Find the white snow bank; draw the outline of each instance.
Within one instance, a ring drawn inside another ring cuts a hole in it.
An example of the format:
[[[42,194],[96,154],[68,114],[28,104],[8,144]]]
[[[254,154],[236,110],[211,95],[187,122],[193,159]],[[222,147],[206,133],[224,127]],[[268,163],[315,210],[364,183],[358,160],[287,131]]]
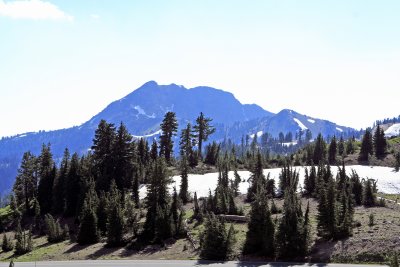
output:
[[[146,135],[141,136],[133,135],[131,135],[135,138],[146,138],[155,136],[161,134],[162,130],[161,132],[161,129],[153,133]]]
[[[353,168],[361,178],[369,178],[377,180],[377,187],[380,192],[391,194],[400,194],[400,172],[394,172],[392,167],[375,167],[356,165],[351,166],[346,166],[346,171],[349,176]],[[189,174],[188,178],[189,186],[188,190],[192,193],[196,192],[198,197],[204,197],[208,195],[209,189],[213,192],[216,187],[218,178],[218,173],[209,173],[204,175],[194,174]],[[237,171],[243,181],[244,179],[245,182],[240,183],[239,190],[242,194],[246,193],[249,186],[248,180],[250,176],[250,171]],[[266,169],[264,171],[265,176],[270,175],[270,178],[274,179],[277,187],[279,183],[279,175],[282,169],[278,168]],[[299,189],[304,186],[305,167],[294,167],[299,173]],[[170,187],[170,192],[175,185],[178,191],[179,191],[181,179],[180,176],[174,176],[172,185]],[[142,185],[139,191],[141,198],[144,198],[146,194],[146,186]],[[331,168],[334,178],[338,170],[336,166]],[[234,172],[233,171],[229,172],[229,179],[234,179]]]
[[[262,136],[263,132],[264,131],[259,131],[255,134],[250,135],[250,138],[254,138],[256,134],[258,138]]]
[[[336,130],[340,132],[344,132],[342,131],[344,130],[338,127],[336,127]]]
[[[287,147],[291,145],[297,145],[297,141],[291,141],[293,142],[288,142],[282,143],[282,146],[286,146]]]
[[[315,120],[311,119],[307,119],[309,122],[314,124],[315,122]]]
[[[292,119],[298,124],[298,126],[302,129],[300,130],[304,130],[308,129],[299,119],[295,118]]]
[[[399,136],[400,134],[400,123],[396,123],[391,126],[384,132],[386,137],[388,137]]]

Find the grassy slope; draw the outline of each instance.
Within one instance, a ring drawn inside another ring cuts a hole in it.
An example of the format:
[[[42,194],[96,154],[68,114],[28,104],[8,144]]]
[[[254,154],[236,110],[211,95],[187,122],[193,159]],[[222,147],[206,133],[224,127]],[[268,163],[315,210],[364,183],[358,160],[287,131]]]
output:
[[[390,203],[384,208],[379,207],[371,208],[357,207],[355,211],[355,221],[360,222],[361,226],[354,228],[354,235],[346,240],[323,242],[317,240],[316,229],[317,202],[310,198],[313,243],[309,260],[316,262],[332,261],[337,262],[383,262],[387,252],[399,248],[400,241],[398,237],[400,233],[400,205]],[[99,259],[198,259],[198,252],[193,250],[189,242],[185,239],[169,242],[165,248],[158,246],[149,246],[142,251],[134,251],[124,248],[106,248],[104,242],[88,246],[80,246],[69,241],[56,244],[49,244],[45,237],[34,237],[35,249],[30,253],[17,257],[11,252],[4,253],[0,249],[0,261],[9,261],[12,257],[18,261],[60,260]],[[262,258],[252,257],[242,258],[240,252],[245,239],[247,228],[247,224],[235,223],[234,227],[236,231],[235,259],[251,259],[262,260]],[[194,221],[189,224],[192,233],[198,240],[200,232],[204,229],[203,225]],[[244,212],[249,213],[249,204],[243,204],[243,198],[237,198],[238,205],[244,205]],[[375,225],[371,227],[368,225],[371,212],[375,217]],[[191,204],[186,206],[187,211],[186,215],[188,219],[192,215]],[[282,200],[275,200],[278,207],[282,205]],[[308,200],[302,199],[304,209]],[[12,233],[7,233],[12,236]]]

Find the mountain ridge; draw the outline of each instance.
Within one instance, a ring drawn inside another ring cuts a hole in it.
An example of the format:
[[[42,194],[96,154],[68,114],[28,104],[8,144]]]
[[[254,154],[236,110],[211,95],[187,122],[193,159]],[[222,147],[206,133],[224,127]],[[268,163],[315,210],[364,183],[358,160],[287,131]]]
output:
[[[243,136],[253,134],[261,131],[269,133],[273,136],[277,136],[280,132],[298,132],[302,129],[294,119],[300,120],[315,134],[321,130],[324,136],[336,134],[336,124],[327,121],[315,119],[318,124],[316,128],[304,120],[310,117],[288,109],[275,114],[266,110],[255,104],[242,104],[232,93],[206,86],[199,86],[188,89],[181,85],[172,84],[168,85],[160,85],[154,81],[149,81],[119,100],[113,101],[102,110],[87,121],[78,126],[58,130],[23,133],[12,137],[2,138],[0,142],[0,163],[4,162],[0,167],[0,188],[10,188],[16,173],[15,162],[11,165],[10,161],[20,160],[25,151],[30,151],[35,154],[39,154],[42,144],[51,143],[54,157],[60,159],[64,150],[67,146],[70,151],[82,154],[87,152],[91,145],[95,130],[100,120],[104,119],[108,122],[117,125],[123,122],[131,134],[137,138],[143,137],[156,138],[159,133],[159,126],[166,112],[171,111],[176,112],[179,125],[183,127],[189,122],[193,123],[200,112],[213,119],[213,123],[217,129],[211,140],[221,141],[228,138],[237,143]],[[355,129],[345,127],[347,132]],[[14,170],[10,171],[8,166],[13,166]]]

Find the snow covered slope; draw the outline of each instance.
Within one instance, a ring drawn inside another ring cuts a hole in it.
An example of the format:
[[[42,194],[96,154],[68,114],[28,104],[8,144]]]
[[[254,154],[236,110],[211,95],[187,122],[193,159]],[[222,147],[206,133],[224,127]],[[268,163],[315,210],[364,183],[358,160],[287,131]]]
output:
[[[400,123],[395,123],[397,124],[394,124],[388,128],[385,132],[385,136],[388,137],[399,136],[400,134]]]
[[[351,166],[346,166],[346,172],[350,175],[353,169],[359,174],[360,178],[371,178],[377,180],[377,187],[380,192],[391,194],[396,194],[400,193],[400,172],[394,172],[393,168],[385,167],[374,167],[368,166],[355,165]],[[216,187],[218,178],[218,173],[209,173],[204,175],[192,174],[189,175],[189,192],[193,193],[196,192],[198,197],[203,197],[208,196],[209,190],[213,192]],[[250,176],[250,171],[238,171],[239,174],[244,182],[240,183],[239,189],[242,194],[246,193],[249,186],[248,180]],[[265,169],[264,174],[275,180],[276,185],[278,185],[279,181],[280,168],[276,168],[272,169]],[[305,167],[294,167],[299,173],[299,190],[304,184]],[[174,182],[171,186],[171,192],[174,185],[179,191],[181,179],[179,175],[173,177]],[[140,189],[140,197],[143,198],[146,196],[146,186],[142,186]],[[333,166],[332,171],[335,178],[337,172],[337,168]],[[230,179],[235,179],[232,171],[229,174]]]

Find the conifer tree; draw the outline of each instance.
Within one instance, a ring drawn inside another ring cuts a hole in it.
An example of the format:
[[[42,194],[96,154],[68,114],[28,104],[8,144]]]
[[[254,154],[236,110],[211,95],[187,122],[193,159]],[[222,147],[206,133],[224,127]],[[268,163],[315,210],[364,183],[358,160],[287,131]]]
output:
[[[148,240],[162,240],[172,236],[170,209],[170,196],[168,190],[168,186],[171,182],[164,160],[162,158],[156,160],[154,163],[150,184],[147,190],[146,205],[147,211],[146,220],[144,226],[144,233]]]
[[[354,197],[354,199],[355,205],[359,205],[358,206],[362,204],[363,197],[363,186],[359,177],[357,173],[353,169],[350,178],[350,182],[352,186],[352,194]]]
[[[2,244],[2,248],[3,252],[8,252],[13,250],[14,246],[10,238],[4,233],[3,236]]]
[[[386,152],[387,144],[384,131],[380,126],[378,123],[373,138],[373,144],[375,152],[376,157],[379,158],[383,156]]]
[[[346,154],[353,154],[355,151],[354,141],[354,137],[349,139],[348,139],[346,143]]]
[[[177,124],[176,114],[173,112],[167,112],[160,126],[161,128],[162,133],[160,137],[160,156],[163,156],[168,164],[171,162],[171,159],[173,151],[173,146],[174,142],[173,140],[173,136],[175,136],[178,128],[178,122]]]
[[[396,162],[395,163],[395,171],[398,172],[399,172],[400,168],[400,152],[397,152],[395,155]]]
[[[50,144],[46,146],[43,143],[41,155],[39,156],[38,165],[39,176],[38,195],[38,200],[40,204],[42,214],[45,214],[51,212],[52,203],[53,197],[52,193],[53,185],[56,173],[55,163],[54,163],[50,149]]]
[[[328,153],[328,160],[329,164],[334,164],[336,163],[337,145],[336,137],[334,136],[331,141],[329,146]]]
[[[30,203],[37,193],[37,179],[36,174],[37,168],[36,164],[37,160],[30,152],[26,152],[23,156],[13,188],[15,199],[18,204],[23,204],[24,206],[25,212],[29,212],[30,208]]]
[[[108,197],[104,191],[100,191],[99,203],[96,209],[96,215],[98,220],[98,224],[97,226],[99,231],[101,235],[105,236],[107,232],[107,223],[110,203]]]
[[[376,206],[377,201],[375,191],[374,193],[373,182],[372,183],[371,179],[366,179],[365,183],[364,181],[363,198],[363,205],[367,207],[371,207]]]
[[[64,154],[61,162],[59,171],[58,171],[54,181],[53,188],[53,201],[52,210],[54,214],[59,214],[64,212],[66,201],[65,190],[69,168],[70,162],[70,154],[68,149],[67,148],[64,150]]]
[[[202,220],[202,213],[200,209],[200,207],[198,201],[197,194],[195,191],[193,201],[194,203],[193,212],[194,210],[193,217],[194,218],[198,220]]]
[[[124,196],[125,188],[130,188],[130,183],[132,179],[133,168],[132,163],[133,152],[132,149],[132,137],[129,133],[125,125],[121,123],[117,130],[114,141],[112,145],[113,173],[113,177],[118,188]],[[124,200],[124,197],[121,199]]]
[[[263,173],[263,167],[262,156],[260,151],[258,151],[253,165],[251,171],[250,179],[251,183],[250,187],[248,188],[247,197],[247,201],[251,202],[252,201],[253,201],[258,188],[261,187],[265,187],[266,179]]]
[[[114,175],[113,156],[113,146],[115,139],[116,134],[114,124],[108,123],[104,120],[101,120],[95,132],[95,136],[93,140],[93,144],[91,148],[93,152],[93,156],[94,160],[96,176],[96,187],[98,191],[103,190],[107,192],[109,188],[110,183]]]
[[[81,191],[80,183],[81,177],[80,173],[81,165],[80,167],[79,157],[77,153],[73,153],[70,163],[65,185],[65,214],[66,217],[75,216],[78,211],[78,201],[80,197]]]
[[[63,241],[68,237],[68,232],[61,226],[59,222],[54,219],[52,215],[48,214],[45,215],[45,219],[46,233],[48,242],[53,243],[55,243]]]
[[[153,140],[153,142],[151,146],[150,155],[151,160],[154,161],[158,158],[158,145],[156,140]]]
[[[97,243],[99,239],[98,223],[98,219],[95,211],[96,211],[98,204],[98,198],[95,189],[95,185],[92,179],[89,183],[88,188],[89,188],[85,196],[85,200],[84,200],[82,212],[80,218],[80,224],[77,238],[77,242],[82,245]]]
[[[343,136],[341,136],[338,144],[338,153],[341,157],[345,156],[345,145],[344,141]]]
[[[22,231],[20,225],[17,229],[16,237],[15,254],[18,255],[22,255],[32,251],[33,247],[32,235],[31,230],[27,231]]]
[[[304,218],[301,209],[300,201],[296,193],[298,182],[298,173],[290,167],[286,167],[288,170],[282,170],[282,173],[287,172],[286,177],[286,184],[284,194],[284,202],[283,206],[282,217],[279,222],[276,237],[276,241],[277,257],[281,259],[292,259],[305,256],[307,239],[305,239]]]
[[[209,123],[213,120],[210,118],[205,117],[203,113],[201,112],[199,116],[196,120],[196,124],[194,126],[195,137],[197,138],[198,150],[198,158],[202,160],[202,148],[203,142],[207,141],[210,135],[214,133],[216,129]]]
[[[123,210],[121,206],[122,199],[121,194],[114,180],[112,180],[110,187],[110,195],[108,212],[107,219],[107,245],[112,247],[119,246],[124,242],[123,238],[124,230],[124,226]]]
[[[326,155],[326,144],[322,136],[322,134],[319,134],[315,142],[313,157],[313,161],[315,164],[319,164],[319,162],[324,161],[325,161]]]
[[[275,253],[275,226],[272,220],[268,205],[268,201],[265,190],[261,186],[256,194],[255,199],[251,204],[250,220],[248,226],[248,230],[246,234],[246,239],[243,251],[244,254],[257,254],[269,258],[273,258]]]
[[[318,231],[318,235],[326,239],[336,238],[334,237],[337,232],[336,228],[338,223],[336,200],[336,190],[334,181],[331,178],[324,187],[322,187],[319,193],[318,214],[317,218],[318,220],[318,225],[317,229]]]
[[[211,213],[208,217],[206,221],[204,230],[201,236],[201,248],[200,255],[201,259],[210,260],[225,260],[229,257],[229,253],[233,244],[234,238],[233,230],[230,231],[230,235],[228,240],[228,234],[226,233],[226,229],[224,221],[218,218],[213,214]]]
[[[136,170],[135,173],[133,180],[134,179],[132,184],[133,188],[132,189],[132,193],[133,199],[135,203],[135,207],[138,208],[140,207],[139,189],[139,170]]]
[[[369,157],[369,155],[371,155],[373,154],[373,150],[372,137],[371,133],[369,129],[367,129],[363,136],[359,158],[360,161],[368,161]]]
[[[239,186],[241,182],[241,178],[237,171],[236,167],[234,170],[234,179],[232,184],[232,188],[235,196],[238,196],[239,194]]]
[[[188,123],[186,128],[182,129],[180,139],[179,146],[180,144],[180,154],[181,158],[184,158],[190,162],[190,159],[194,160],[193,159],[194,155],[193,149],[194,141],[194,136],[192,132],[192,128],[190,123]],[[194,164],[194,166],[191,164],[192,167],[196,166]],[[195,163],[194,161],[191,163]]]
[[[186,157],[184,156],[181,161],[181,180],[179,196],[183,203],[184,204],[185,204],[189,201],[188,182],[188,165]]]

